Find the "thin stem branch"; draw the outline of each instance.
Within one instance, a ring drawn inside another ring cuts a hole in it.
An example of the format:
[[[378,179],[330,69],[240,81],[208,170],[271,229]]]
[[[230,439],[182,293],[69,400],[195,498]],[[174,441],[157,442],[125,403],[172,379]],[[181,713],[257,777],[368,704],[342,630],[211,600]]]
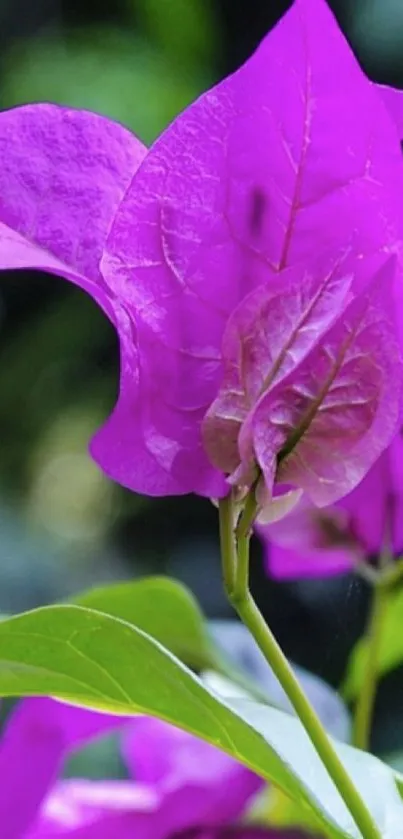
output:
[[[220,544],[224,587],[226,591],[232,591],[235,585],[236,563],[237,559],[236,554],[236,545],[234,535],[235,522],[234,521],[234,507],[232,493],[219,501],[219,509]]]
[[[246,498],[245,505],[236,527],[236,537],[238,544],[244,539],[247,539],[251,534],[258,510],[258,505],[254,489],[252,489],[248,494]]]
[[[389,588],[383,585],[375,585],[373,589],[371,609],[367,630],[364,640],[366,645],[365,654],[365,666],[362,684],[355,711],[353,733],[353,742],[356,747],[363,749],[369,748],[373,715],[377,686],[379,653],[387,607]]]
[[[364,839],[381,839],[380,834],[366,805],[339,758],[320,721],[307,698],[285,656],[258,608],[249,590],[249,541],[251,522],[247,513],[248,527],[242,527],[242,516],[236,531],[233,516],[228,516],[228,505],[233,506],[231,497],[227,503],[219,502],[220,519],[221,547],[223,568],[236,568],[231,578],[224,569],[224,579],[228,597],[245,626],[248,628],[284,690],[295,710],[311,741],[351,814]]]
[[[233,536],[235,556],[235,569],[234,582],[232,590],[232,597],[236,600],[241,597],[242,600],[243,592],[248,588],[249,580],[249,546],[251,533],[251,529],[256,513],[257,506],[255,500],[254,493],[250,493],[247,498],[245,506],[235,529],[235,540]]]

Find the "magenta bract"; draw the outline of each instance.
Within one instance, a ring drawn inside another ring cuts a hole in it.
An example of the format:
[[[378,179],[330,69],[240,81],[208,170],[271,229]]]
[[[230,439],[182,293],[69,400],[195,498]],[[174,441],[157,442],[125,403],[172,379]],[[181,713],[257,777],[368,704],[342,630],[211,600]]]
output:
[[[158,720],[141,718],[134,721],[76,708],[48,699],[31,699],[20,702],[7,724],[0,746],[0,815],[4,839],[114,839],[169,839],[187,829],[195,836],[211,835],[211,839],[236,836],[242,839],[255,836],[253,832],[232,829],[263,783],[256,775],[216,749]],[[58,780],[64,758],[71,751],[95,736],[115,729],[121,730],[124,757],[132,780],[120,781]],[[262,830],[262,839],[277,839],[277,834]]]
[[[30,106],[0,114],[0,266],[34,267],[60,274],[88,291],[108,314],[119,334],[121,350],[120,394],[114,412],[92,442],[91,452],[105,472],[128,488],[151,495],[195,493],[222,498],[233,484],[243,489],[263,475],[267,498],[292,486],[305,491],[319,506],[335,501],[356,486],[397,432],[401,407],[403,168],[400,146],[403,107],[398,92],[374,86],[363,74],[324,0],[297,0],[244,67],[202,96],[172,123],[148,152],[125,129],[95,115],[47,106]],[[393,393],[386,384],[393,377]]]
[[[398,434],[388,449],[381,456],[357,488],[338,502],[320,511],[304,497],[284,521],[265,527],[259,526],[258,531],[265,547],[266,563],[268,573],[280,579],[308,577],[323,577],[354,570],[358,563],[378,558],[383,553],[389,556],[400,556],[403,551],[403,436]]]

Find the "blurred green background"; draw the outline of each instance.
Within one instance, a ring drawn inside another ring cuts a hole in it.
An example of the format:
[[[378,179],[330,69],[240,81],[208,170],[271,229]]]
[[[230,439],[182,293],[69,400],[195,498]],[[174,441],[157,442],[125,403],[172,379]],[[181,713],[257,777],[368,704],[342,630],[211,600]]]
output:
[[[207,502],[194,498],[153,501],[138,497],[108,482],[90,460],[86,450],[88,439],[114,405],[118,376],[117,336],[95,305],[78,290],[54,278],[22,272],[3,276],[0,288],[0,612],[20,610],[66,596],[90,584],[156,571],[172,574],[190,585],[210,617],[230,614],[221,592],[215,509]],[[199,93],[237,67],[248,55],[289,4],[265,0],[71,0],[0,0],[0,108],[44,99],[91,109],[123,122],[146,142],[151,142],[166,124]],[[341,682],[348,651],[362,630],[368,592],[357,580],[345,576],[334,580],[280,584],[267,579],[262,566],[259,545],[254,544],[253,581],[259,600],[287,653],[334,684]],[[333,0],[332,6],[369,76],[403,87],[403,0]],[[403,746],[403,672],[397,672],[383,683],[378,702],[374,747],[382,753]]]

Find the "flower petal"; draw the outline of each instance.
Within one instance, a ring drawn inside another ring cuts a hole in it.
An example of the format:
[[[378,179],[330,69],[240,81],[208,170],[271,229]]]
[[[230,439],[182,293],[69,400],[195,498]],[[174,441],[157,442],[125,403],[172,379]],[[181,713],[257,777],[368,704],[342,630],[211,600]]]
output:
[[[349,519],[336,506],[319,511],[305,496],[294,509],[284,519],[269,526],[257,526],[257,532],[263,542],[265,554],[265,562],[268,573],[276,579],[292,579],[325,577],[353,570],[355,564],[360,557],[359,546],[355,546],[349,531]]]
[[[259,286],[240,303],[228,321],[223,340],[223,379],[218,396],[209,409],[203,422],[203,439],[212,462],[226,473],[232,473],[239,464],[238,436],[241,425],[262,395],[299,365],[333,323],[347,303],[354,272],[345,260],[323,258],[279,272],[270,284]]]
[[[305,577],[328,576],[353,569],[357,562],[390,550],[396,555],[402,554],[403,546],[403,439],[400,432],[357,487],[333,506],[319,510],[304,497],[286,518],[269,526],[258,526],[257,531],[264,544],[267,569],[271,575],[280,579]]]
[[[150,330],[146,325],[139,322],[136,328],[124,308],[115,311],[121,347],[120,396],[112,413],[104,425],[93,438],[90,448],[93,457],[110,477],[130,489],[152,496],[177,495],[193,492],[209,497],[220,497],[228,491],[223,477],[211,464],[203,447],[199,430],[205,407],[190,409],[182,413],[164,396],[162,383],[166,366],[163,359],[158,370],[153,369],[155,340]],[[175,385],[171,378],[172,389],[171,400],[175,395]],[[139,346],[139,337],[142,341],[142,355]],[[176,372],[180,376],[184,371],[178,368]]]
[[[64,756],[68,750],[78,746],[97,734],[122,724],[122,719],[78,708],[48,699],[31,698],[19,703],[7,723],[0,742],[0,822],[4,839],[21,839],[35,818],[45,796],[57,777]]]
[[[373,85],[367,81],[324,0],[297,0],[249,61],[241,69],[204,95],[173,122],[152,147],[135,176],[116,215],[101,266],[110,289],[124,304],[136,331],[137,364],[145,368],[134,393],[126,393],[103,442],[99,437],[94,449],[101,465],[121,482],[134,489],[155,494],[172,493],[179,482],[182,492],[192,491],[217,497],[226,491],[223,483],[217,490],[218,474],[209,470],[200,452],[200,420],[215,397],[220,383],[220,351],[225,324],[238,303],[258,285],[270,285],[278,270],[322,251],[336,253],[352,244],[357,258],[379,249],[401,251],[403,170],[397,133]],[[114,434],[121,451],[127,446],[126,415],[137,415],[139,403],[143,405],[142,426],[128,456],[132,464],[129,470],[105,460]],[[144,467],[144,477],[135,466],[135,455],[146,449],[157,461],[157,476]],[[122,389],[130,388],[129,379],[122,378]],[[189,474],[179,460],[191,463]],[[163,470],[169,468],[165,484]]]
[[[203,835],[195,837],[195,839],[309,839],[308,835],[298,830],[288,829],[279,829],[254,826],[241,826],[236,828],[230,828],[221,832],[217,835],[211,836],[205,836]]]
[[[40,816],[25,839],[84,839],[141,839],[163,839],[164,834],[158,827],[157,815],[160,803],[158,796],[149,788],[132,782],[120,781],[95,781],[74,779],[57,783],[44,803]]]
[[[351,231],[356,230],[359,251],[395,244],[391,220],[379,219],[375,206],[382,211],[403,183],[400,149],[394,129],[374,88],[366,79],[324,0],[298,0],[243,67],[189,107],[157,140],[136,175],[115,218],[103,263],[108,284],[171,345],[192,348],[219,346],[225,320],[242,297],[280,267],[317,252],[318,244],[337,252],[351,241]],[[210,319],[207,333],[195,322],[206,310]],[[181,328],[187,328],[186,343],[177,331],[176,313],[182,311]],[[195,321],[190,329],[186,314]]]
[[[242,463],[247,471],[255,456],[265,477],[268,490],[273,486],[274,474],[279,484],[295,486],[303,489],[317,506],[326,506],[350,492],[361,480],[393,438],[400,420],[402,397],[402,362],[396,337],[394,285],[395,261],[392,257],[374,277],[369,288],[357,296],[319,344],[299,367],[262,397],[242,427],[239,442]]]
[[[378,555],[386,550],[398,555],[403,549],[403,439],[400,432],[388,448],[376,462],[364,479],[355,490],[343,498],[337,506],[347,512],[351,532],[367,556]]]
[[[268,572],[273,578],[281,580],[293,580],[315,578],[324,578],[350,572],[354,569],[353,558],[347,550],[340,549],[304,550],[301,546],[294,550],[283,547],[271,541],[267,548],[266,561]]]
[[[402,142],[403,138],[403,91],[386,85],[377,85],[375,86],[383,101],[397,129],[399,138]]]
[[[171,446],[167,432],[149,428],[147,442],[142,438],[142,394],[139,388],[140,372],[136,349],[136,332],[132,324],[125,330],[125,314],[109,289],[105,286],[98,267],[106,235],[119,201],[146,151],[144,146],[122,127],[94,114],[70,110],[49,105],[36,105],[12,110],[0,116],[0,146],[3,164],[0,178],[0,266],[4,268],[32,267],[60,274],[83,288],[94,297],[118,328],[122,350],[121,399],[115,411],[93,442],[91,451],[107,473],[129,487],[155,494],[177,494],[192,491],[195,474],[202,486],[204,471],[213,476],[204,494],[222,494],[223,482],[208,462],[198,435],[198,451],[193,461],[185,456],[179,459],[176,477],[170,475],[171,462],[178,446]],[[158,381],[142,371],[141,381],[154,393],[157,404],[155,415],[161,424],[164,406],[159,409]],[[175,410],[171,419],[168,405],[165,411],[168,427],[175,419]],[[164,378],[164,370],[159,367],[160,379]]]
[[[113,308],[110,303],[110,293],[104,286],[99,270],[99,263],[107,233],[118,205],[129,183],[146,152],[145,147],[123,127],[95,114],[46,104],[19,107],[0,114],[0,264],[1,268],[34,268],[58,274],[74,282],[91,294],[113,320]]]
[[[249,800],[264,784],[255,774],[212,746],[190,735],[156,719],[143,718],[132,725],[125,740],[125,755],[131,772],[140,782],[153,785],[162,797],[161,819],[168,835],[197,826],[209,827],[229,824],[240,816]]]
[[[339,504],[320,510],[304,495],[292,511],[285,518],[268,526],[257,526],[256,530],[263,543],[266,567],[270,576],[279,579],[292,579],[326,577],[352,570],[357,561],[364,558],[360,545],[356,541],[350,527],[350,517],[343,507],[344,498]]]

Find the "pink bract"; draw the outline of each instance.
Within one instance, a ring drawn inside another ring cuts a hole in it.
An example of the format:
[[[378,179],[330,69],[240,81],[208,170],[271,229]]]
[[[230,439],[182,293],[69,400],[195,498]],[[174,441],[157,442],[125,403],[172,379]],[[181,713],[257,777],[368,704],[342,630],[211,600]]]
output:
[[[296,579],[304,577],[324,577],[353,570],[358,563],[372,559],[377,560],[383,551],[399,557],[403,551],[403,436],[398,434],[388,449],[381,456],[357,488],[338,502],[320,511],[304,497],[284,521],[257,528],[264,545],[266,566],[269,574],[280,579]]]
[[[8,721],[0,742],[0,815],[3,839],[112,839],[169,839],[188,830],[196,837],[210,836],[214,839],[238,835],[235,827],[255,795],[263,787],[263,781],[253,773],[213,747],[159,720],[146,718],[133,719],[117,717],[73,707],[48,699],[33,698],[20,702]],[[94,781],[82,779],[59,780],[63,761],[70,752],[94,737],[118,729],[123,740],[123,750],[130,777],[127,781]],[[277,839],[277,834],[262,830],[262,839]],[[243,839],[243,829],[239,828],[239,839]]]
[[[0,114],[0,265],[4,268],[33,267],[62,275],[92,295],[117,328],[121,349],[120,394],[114,411],[92,442],[91,453],[108,475],[133,490],[152,495],[194,493],[221,498],[233,483],[246,489],[262,473],[269,497],[290,486],[304,489],[318,505],[333,502],[354,488],[393,438],[400,420],[402,369],[400,357],[403,217],[403,166],[400,147],[403,110],[399,93],[375,86],[365,77],[324,0],[298,0],[242,68],[196,101],[175,120],[148,151],[123,128],[95,115],[46,105],[29,106]],[[239,389],[241,370],[233,368],[246,351],[246,380]],[[348,331],[355,335],[347,353]]]

